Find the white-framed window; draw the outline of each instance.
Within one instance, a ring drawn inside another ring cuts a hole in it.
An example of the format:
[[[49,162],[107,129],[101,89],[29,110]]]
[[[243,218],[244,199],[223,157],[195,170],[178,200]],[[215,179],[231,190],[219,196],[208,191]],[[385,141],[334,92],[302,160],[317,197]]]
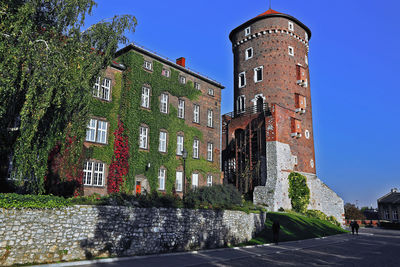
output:
[[[141,107],[148,108],[150,107],[150,88],[149,88],[145,86],[143,87],[142,88],[141,103]]]
[[[212,88],[208,88],[208,95],[214,96],[214,89]]]
[[[293,22],[289,21],[288,24],[288,28],[290,31],[294,31],[294,26]]]
[[[314,160],[312,159],[311,158],[310,163],[311,168],[314,168]]]
[[[107,78],[104,78],[102,81],[100,76],[96,79],[96,81],[93,88],[93,96],[94,96],[101,99],[109,101],[110,99],[111,84],[111,80]],[[101,82],[101,86],[100,84]]]
[[[195,89],[200,90],[201,88],[200,83],[196,82],[194,82],[194,85]]]
[[[107,142],[107,133],[108,123],[104,121],[98,120],[97,123],[97,133],[96,142],[104,144],[108,143]]]
[[[199,157],[199,141],[198,139],[194,139],[193,144],[193,158],[198,159]]]
[[[185,115],[185,101],[183,99],[179,99],[178,102],[178,118],[180,118],[184,119]]]
[[[179,79],[180,83],[185,84],[186,84],[186,77],[184,76],[179,76]]]
[[[176,171],[176,191],[178,192],[182,192],[183,186],[183,172],[181,171]]]
[[[200,123],[200,106],[196,104],[194,104],[193,109],[193,122],[196,123]]]
[[[310,138],[310,134],[309,130],[305,130],[305,135],[306,139],[309,139]]]
[[[213,110],[209,109],[208,108],[207,115],[207,126],[209,127],[213,127]]]
[[[298,157],[297,156],[293,156],[293,161],[294,165],[298,165]]]
[[[237,100],[237,112],[240,113],[244,112],[245,110],[245,97],[246,96],[242,95],[238,97]]]
[[[159,140],[159,152],[166,152],[167,150],[167,132],[163,131],[160,131]]]
[[[164,168],[160,168],[158,174],[159,188],[157,189],[161,190],[165,190],[165,186],[166,174],[166,169]]]
[[[198,173],[193,173],[192,176],[192,188],[197,188],[198,186],[198,175],[199,177]]]
[[[84,167],[83,173],[84,173],[83,179],[83,183],[84,185],[103,186],[104,182],[105,164],[101,162],[98,162],[89,161],[85,162]]]
[[[385,209],[384,212],[384,218],[385,220],[389,220],[390,219],[389,216],[389,210]]]
[[[305,40],[308,41],[309,39],[308,33],[306,31],[305,33]]]
[[[144,68],[148,70],[152,70],[152,63],[150,61],[146,61],[145,59],[144,64]]]
[[[239,88],[241,88],[245,86],[246,85],[246,81],[245,72],[241,72],[241,74],[240,72],[238,77],[239,83]]]
[[[254,82],[257,82],[255,83],[262,81],[263,79],[263,66],[258,66],[260,67],[254,68]]]
[[[305,55],[305,64],[308,65],[308,57],[309,56]]]
[[[288,46],[288,53],[290,56],[294,56],[294,48],[290,46]]]
[[[183,152],[184,144],[184,136],[180,135],[177,135],[177,147],[176,154],[181,156]]]
[[[161,94],[160,105],[160,112],[163,113],[168,113],[168,94],[164,93]]]
[[[103,121],[95,119],[90,119],[90,120],[87,126],[86,137],[86,141],[93,142],[95,142],[105,144],[107,143],[107,134],[108,122]]]
[[[392,219],[395,220],[399,220],[398,214],[397,210],[393,210],[392,213]]]
[[[208,143],[207,146],[207,160],[209,161],[213,161],[213,143]]]
[[[170,70],[163,68],[162,71],[161,75],[162,73],[162,76],[169,77],[170,77]]]
[[[253,56],[253,48],[251,47],[247,49],[246,48],[245,55],[245,59],[247,60],[252,58]]]
[[[246,29],[245,27],[245,36],[247,36],[251,34],[251,27],[247,27]]]
[[[139,148],[142,149],[148,149],[148,131],[149,131],[148,127],[144,126],[140,126],[139,143]]]
[[[208,187],[212,186],[213,182],[213,176],[209,174],[207,176],[207,186],[210,186]]]

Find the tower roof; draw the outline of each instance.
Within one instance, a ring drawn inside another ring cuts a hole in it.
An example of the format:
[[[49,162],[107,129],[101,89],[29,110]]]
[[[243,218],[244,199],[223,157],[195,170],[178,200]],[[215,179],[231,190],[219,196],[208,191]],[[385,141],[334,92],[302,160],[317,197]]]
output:
[[[262,13],[261,14],[256,17],[259,17],[264,15],[275,14],[281,14],[281,13],[276,11],[272,9],[267,10],[266,12]]]
[[[228,38],[232,41],[233,34],[240,30],[242,30],[250,25],[255,22],[264,18],[273,17],[283,17],[288,19],[296,23],[304,29],[308,34],[309,40],[311,37],[311,30],[305,25],[297,19],[289,15],[282,13],[279,12],[272,9],[270,9],[262,13],[246,22],[232,30]]]

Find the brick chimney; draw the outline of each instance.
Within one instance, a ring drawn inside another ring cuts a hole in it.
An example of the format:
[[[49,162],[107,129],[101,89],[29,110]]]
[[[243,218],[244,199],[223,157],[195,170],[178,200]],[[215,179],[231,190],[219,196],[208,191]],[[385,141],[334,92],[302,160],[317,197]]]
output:
[[[185,67],[185,58],[183,57],[179,57],[181,58],[176,59],[176,64],[181,65],[179,66]]]

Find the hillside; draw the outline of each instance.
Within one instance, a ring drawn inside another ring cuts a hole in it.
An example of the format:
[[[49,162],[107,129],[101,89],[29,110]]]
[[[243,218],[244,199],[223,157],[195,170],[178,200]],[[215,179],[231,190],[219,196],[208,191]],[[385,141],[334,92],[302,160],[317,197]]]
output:
[[[313,218],[309,218],[301,215],[291,213],[269,212],[265,223],[266,228],[254,238],[244,245],[252,245],[268,243],[272,243],[272,225],[274,221],[278,221],[280,224],[279,242],[299,240],[345,233],[348,232],[341,228],[326,221]]]

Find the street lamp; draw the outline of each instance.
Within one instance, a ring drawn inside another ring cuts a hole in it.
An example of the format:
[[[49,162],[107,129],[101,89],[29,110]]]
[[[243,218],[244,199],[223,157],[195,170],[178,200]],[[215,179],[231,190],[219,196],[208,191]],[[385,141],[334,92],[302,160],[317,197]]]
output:
[[[184,167],[183,174],[183,196],[185,196],[186,186],[186,174],[185,169],[186,161],[188,154],[188,153],[185,148],[183,148],[182,152],[182,156],[184,161],[183,169]]]

